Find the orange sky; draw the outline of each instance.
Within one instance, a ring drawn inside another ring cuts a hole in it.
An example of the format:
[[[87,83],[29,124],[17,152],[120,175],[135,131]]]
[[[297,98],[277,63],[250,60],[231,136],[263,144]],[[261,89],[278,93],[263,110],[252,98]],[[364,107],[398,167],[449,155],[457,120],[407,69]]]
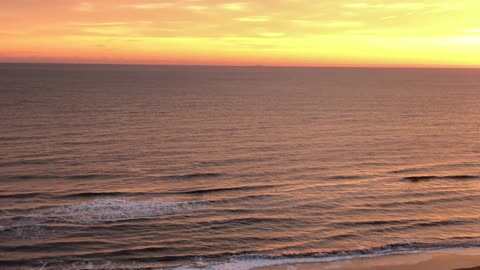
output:
[[[186,64],[245,65],[368,66],[469,66],[480,67],[480,0],[429,0],[425,1],[371,0],[265,0],[259,1],[243,0],[177,0],[155,1],[113,0],[1,0],[0,5],[0,62],[85,62],[108,63]]]

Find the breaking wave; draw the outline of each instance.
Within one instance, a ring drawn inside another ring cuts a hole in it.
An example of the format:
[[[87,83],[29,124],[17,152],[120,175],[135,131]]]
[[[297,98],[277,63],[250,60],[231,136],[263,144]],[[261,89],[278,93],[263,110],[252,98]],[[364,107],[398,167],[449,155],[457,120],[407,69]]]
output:
[[[70,223],[91,224],[120,221],[139,219],[152,218],[164,215],[190,211],[206,207],[205,203],[199,202],[183,202],[156,200],[140,201],[142,200],[114,199],[95,199],[95,200],[83,202],[78,204],[67,206],[57,207],[44,211],[45,215],[55,217]]]
[[[234,255],[224,262],[214,263],[208,261],[208,259],[201,258],[197,258],[196,262],[192,265],[186,266],[180,266],[172,268],[163,268],[171,270],[229,270],[233,269],[238,270],[249,270],[261,267],[267,267],[271,266],[308,263],[315,263],[330,262],[363,258],[370,258],[393,255],[410,254],[424,254],[428,256],[419,256],[417,259],[421,260],[430,258],[427,252],[436,252],[441,251],[449,253],[453,253],[470,248],[478,248],[480,243],[469,243],[444,245],[440,244],[408,243],[398,243],[377,247],[348,251],[336,251],[325,253],[314,253],[298,254],[278,256],[246,255]]]

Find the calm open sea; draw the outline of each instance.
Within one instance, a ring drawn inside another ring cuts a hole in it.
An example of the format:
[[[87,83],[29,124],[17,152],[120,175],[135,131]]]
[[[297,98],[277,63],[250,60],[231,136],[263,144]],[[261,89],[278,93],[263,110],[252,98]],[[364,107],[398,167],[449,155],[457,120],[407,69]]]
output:
[[[456,247],[480,247],[480,70],[227,67],[0,64],[0,269],[242,269],[289,262],[306,262]]]

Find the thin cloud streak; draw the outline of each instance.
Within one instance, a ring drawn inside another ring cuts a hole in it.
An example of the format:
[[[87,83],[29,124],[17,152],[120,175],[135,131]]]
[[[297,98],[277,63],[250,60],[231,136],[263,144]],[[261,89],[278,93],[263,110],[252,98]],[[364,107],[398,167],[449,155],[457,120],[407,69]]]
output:
[[[162,9],[174,6],[174,3],[164,2],[160,2],[162,3],[149,3],[133,4],[129,4],[123,5],[120,7],[126,8],[130,8],[142,10],[149,10]]]

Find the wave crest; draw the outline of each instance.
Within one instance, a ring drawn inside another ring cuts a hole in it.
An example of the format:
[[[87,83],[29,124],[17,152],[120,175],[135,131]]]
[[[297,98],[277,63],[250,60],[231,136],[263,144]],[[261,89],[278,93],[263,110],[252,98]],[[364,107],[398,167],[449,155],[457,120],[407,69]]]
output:
[[[74,205],[58,207],[45,211],[46,215],[61,219],[69,223],[92,224],[139,219],[152,218],[164,215],[190,211],[206,207],[205,203],[197,202],[182,202],[155,200],[143,201],[139,200],[117,199],[98,199],[90,201],[84,202]]]
[[[403,177],[403,180],[414,182],[424,181],[435,180],[439,179],[462,180],[479,179],[480,177],[480,176],[474,175],[455,175],[445,176],[427,175],[422,175],[418,176],[413,176]]]

